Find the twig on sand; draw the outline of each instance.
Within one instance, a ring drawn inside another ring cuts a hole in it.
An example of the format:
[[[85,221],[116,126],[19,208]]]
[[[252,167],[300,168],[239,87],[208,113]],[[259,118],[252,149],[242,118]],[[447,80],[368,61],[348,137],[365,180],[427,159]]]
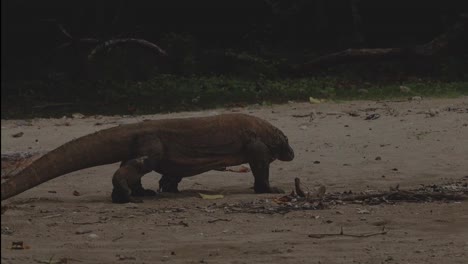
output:
[[[102,221],[97,221],[95,222],[72,222],[72,224],[77,225],[89,225],[103,223]]]
[[[355,234],[345,234],[343,230],[343,227],[341,227],[340,233],[323,233],[313,234],[309,234],[308,237],[313,238],[318,238],[318,239],[329,236],[341,236],[356,237],[361,238],[374,236],[379,235],[383,235],[387,234],[387,231],[385,229],[385,225],[382,230],[383,231],[373,233]]]
[[[113,239],[112,238],[112,242],[115,242],[123,238],[125,236],[122,235],[117,237]]]
[[[228,222],[232,220],[231,219],[219,218],[220,219],[216,219],[208,220],[208,223],[214,223],[220,221],[224,221]]]
[[[306,197],[306,196],[302,189],[301,188],[300,183],[300,179],[296,177],[294,180],[295,184],[295,188],[296,194],[300,197]]]

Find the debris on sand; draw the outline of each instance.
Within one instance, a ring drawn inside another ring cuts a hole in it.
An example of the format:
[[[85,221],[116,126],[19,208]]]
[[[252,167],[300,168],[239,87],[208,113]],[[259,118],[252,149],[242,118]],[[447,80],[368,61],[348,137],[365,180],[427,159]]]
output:
[[[321,186],[313,192],[305,192],[301,186],[300,178],[295,178],[295,189],[290,194],[268,199],[261,199],[248,202],[241,202],[233,204],[224,203],[219,205],[213,205],[209,209],[223,209],[225,213],[245,213],[268,214],[285,214],[293,211],[306,210],[318,210],[327,209],[334,205],[343,204],[356,204],[365,205],[388,204],[394,204],[400,202],[415,202],[454,201],[468,200],[468,183],[462,181],[458,181],[440,185],[422,185],[419,188],[410,190],[402,190],[398,187],[392,188],[388,191],[378,191],[355,193],[351,191],[330,193],[326,193],[326,186]],[[371,213],[366,210],[359,210],[358,214],[364,214]]]
[[[10,249],[16,250],[20,250],[27,249],[28,247],[24,245],[23,241],[12,241]]]
[[[367,115],[365,118],[365,120],[375,120],[379,118],[380,118],[380,114],[376,113],[372,113],[374,114]]]
[[[15,231],[10,228],[6,226],[2,226],[1,229],[1,235],[12,235],[14,232]]]

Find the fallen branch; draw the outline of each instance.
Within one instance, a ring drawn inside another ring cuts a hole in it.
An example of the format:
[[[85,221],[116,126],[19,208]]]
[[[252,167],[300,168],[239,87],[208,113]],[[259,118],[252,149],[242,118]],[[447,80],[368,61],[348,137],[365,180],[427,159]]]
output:
[[[98,45],[90,52],[88,56],[88,60],[93,60],[97,54],[104,52],[102,51],[107,51],[117,46],[120,46],[128,44],[135,44],[139,46],[139,47],[146,48],[150,50],[155,51],[158,55],[167,56],[167,54],[165,51],[155,44],[149,41],[143,39],[127,38],[125,39],[114,39],[108,40],[99,45]]]
[[[408,48],[382,48],[360,49],[349,49],[321,56],[302,65],[300,68],[302,72],[312,71],[318,68],[335,64],[347,63],[361,61],[376,61],[385,59],[404,58],[412,57],[417,59],[426,58],[432,58],[437,55],[448,49],[450,45],[462,38],[467,34],[468,15],[462,14],[459,21],[456,23],[448,30],[427,43]]]
[[[66,102],[64,103],[48,103],[40,105],[33,106],[32,108],[37,109],[42,109],[56,107],[63,107],[76,105],[76,103]]]

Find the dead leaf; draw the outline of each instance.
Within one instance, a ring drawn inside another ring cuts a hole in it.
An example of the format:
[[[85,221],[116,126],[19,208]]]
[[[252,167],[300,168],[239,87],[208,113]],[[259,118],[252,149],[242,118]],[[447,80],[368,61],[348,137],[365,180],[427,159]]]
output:
[[[273,201],[276,203],[280,204],[290,202],[292,200],[291,196],[286,195],[278,198],[274,198]]]
[[[309,102],[312,104],[320,104],[321,102],[321,100],[311,97],[309,97]]]
[[[210,195],[206,194],[198,193],[202,199],[209,200],[221,199],[224,198],[224,195],[218,194],[214,195]]]

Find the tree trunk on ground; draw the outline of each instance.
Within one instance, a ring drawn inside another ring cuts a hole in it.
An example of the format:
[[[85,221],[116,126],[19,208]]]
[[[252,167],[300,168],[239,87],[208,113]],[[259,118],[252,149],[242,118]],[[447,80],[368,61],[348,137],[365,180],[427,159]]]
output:
[[[417,60],[430,58],[434,58],[439,55],[448,50],[449,46],[453,45],[463,39],[467,35],[468,14],[460,15],[460,20],[445,32],[427,43],[407,48],[386,48],[364,49],[350,49],[322,56],[306,63],[299,67],[299,72],[310,72],[323,67],[333,65],[345,63],[350,63],[368,61],[377,61],[389,59],[410,58]]]

